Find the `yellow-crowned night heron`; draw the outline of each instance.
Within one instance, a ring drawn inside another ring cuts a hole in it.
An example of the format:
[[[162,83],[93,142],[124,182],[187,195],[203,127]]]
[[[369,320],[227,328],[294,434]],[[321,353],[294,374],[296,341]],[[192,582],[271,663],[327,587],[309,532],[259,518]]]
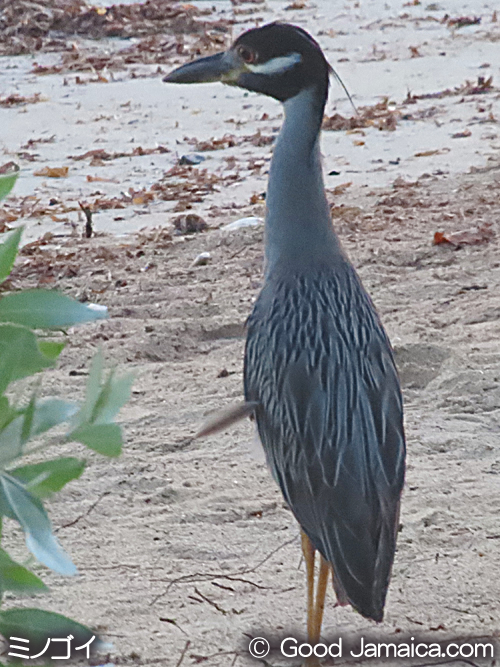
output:
[[[395,550],[400,500],[404,477],[405,447],[401,391],[390,344],[371,300],[343,251],[333,228],[322,177],[319,136],[329,85],[330,67],[318,44],[304,30],[288,24],[274,23],[243,33],[228,51],[194,61],[175,70],[163,80],[172,83],[222,82],[273,97],[284,104],[285,120],[273,152],[266,200],[265,251],[265,282],[248,322],[244,375],[245,406],[221,418],[219,427],[235,417],[254,412],[259,434],[273,475],[302,530],[308,582],[308,632],[311,643],[319,640],[328,572],[331,568],[338,602],[351,605],[364,616],[381,622]],[[316,597],[314,593],[314,551],[321,553]]]

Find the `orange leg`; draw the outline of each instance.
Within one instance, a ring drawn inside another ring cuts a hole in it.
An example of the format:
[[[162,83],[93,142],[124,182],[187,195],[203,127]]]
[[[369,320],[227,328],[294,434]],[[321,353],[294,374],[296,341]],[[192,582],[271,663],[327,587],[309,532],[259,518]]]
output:
[[[312,544],[306,534],[302,531],[301,535],[302,539],[302,548],[306,566],[307,588],[307,627],[308,639],[310,642],[314,632],[314,588],[315,566],[315,550]]]
[[[302,532],[302,548],[306,565],[307,585],[307,624],[308,642],[312,647],[319,642],[320,638],[323,615],[328,578],[330,570],[330,566],[320,554],[319,572],[315,597],[314,590],[315,566],[315,549],[307,536]],[[315,667],[320,665],[318,659],[313,656],[306,661],[307,667]]]
[[[328,579],[330,571],[330,565],[320,554],[320,562],[318,578],[314,613],[313,640],[311,643],[318,643],[320,639],[323,616]]]

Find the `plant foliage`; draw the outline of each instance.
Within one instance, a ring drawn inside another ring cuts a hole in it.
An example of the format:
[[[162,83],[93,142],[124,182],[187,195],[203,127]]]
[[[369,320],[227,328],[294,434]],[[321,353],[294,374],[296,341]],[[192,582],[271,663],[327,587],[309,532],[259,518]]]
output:
[[[65,345],[55,331],[108,316],[105,307],[81,303],[59,292],[39,289],[4,293],[0,298],[0,537],[4,518],[15,520],[23,529],[27,548],[40,563],[61,574],[70,575],[77,573],[76,567],[57,539],[42,501],[82,474],[86,462],[74,457],[58,457],[36,463],[22,460],[33,452],[71,441],[78,442],[101,454],[114,457],[120,454],[122,446],[121,427],[113,421],[119,410],[129,398],[133,379],[131,374],[119,377],[113,372],[104,377],[102,352],[98,352],[91,363],[84,400],[81,404],[59,398],[38,398],[39,381],[35,381],[30,398],[22,403],[13,399],[12,383],[35,375],[55,364]],[[91,637],[91,631],[80,624],[63,616],[39,609],[11,609],[0,613],[0,632],[7,640],[11,635],[39,642],[50,636]],[[0,603],[5,592],[30,595],[48,590],[42,580],[23,565],[15,561],[0,547]],[[18,251],[22,229],[0,234],[0,284],[8,278]],[[0,199],[10,192],[19,171],[11,167],[6,173],[0,173]],[[54,427],[58,427],[56,437],[48,434]]]

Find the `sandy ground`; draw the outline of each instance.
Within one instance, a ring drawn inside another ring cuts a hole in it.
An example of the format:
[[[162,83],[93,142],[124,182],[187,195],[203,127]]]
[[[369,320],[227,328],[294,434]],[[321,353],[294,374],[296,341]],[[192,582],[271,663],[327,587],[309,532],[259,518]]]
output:
[[[27,158],[9,213],[23,211],[29,240],[51,231],[45,242],[24,249],[12,279],[13,286],[49,285],[109,307],[111,319],[73,331],[58,369],[45,374],[46,393],[79,394],[85,382],[81,374],[99,345],[110,364],[138,373],[133,396],[121,416],[127,439],[122,458],[111,461],[91,456],[86,473],[50,503],[52,519],[81,574],[70,579],[44,573],[52,593],[34,603],[68,614],[97,629],[114,647],[106,661],[127,665],[258,665],[246,652],[251,637],[304,636],[304,574],[297,527],[263,463],[252,454],[253,428],[249,421],[200,442],[191,438],[207,413],[241,398],[244,325],[262,281],[262,227],[226,232],[222,225],[246,216],[262,216],[270,145],[257,146],[247,137],[273,135],[280,123],[280,109],[274,102],[215,86],[179,88],[163,86],[157,77],[132,79],[128,68],[112,76],[116,81],[76,84],[74,73],[36,77],[30,56],[5,57],[0,79],[2,95],[42,93],[46,101],[2,109],[4,162],[20,153],[27,139],[56,136],[51,143],[37,143],[35,165]],[[374,105],[387,95],[395,116],[393,129],[368,128],[323,134],[326,173],[341,172],[326,177],[335,227],[376,304],[395,347],[405,393],[408,463],[398,550],[383,624],[376,626],[350,610],[326,605],[324,638],[374,636],[390,641],[413,636],[433,641],[473,637],[499,637],[500,570],[500,280],[499,227],[500,205],[498,25],[492,4],[468,2],[421,6],[364,2],[319,3],[286,12],[282,3],[240,5],[253,14],[235,14],[229,3],[217,3],[217,10],[235,18],[234,35],[260,17],[293,20],[316,34],[359,105]],[[120,210],[95,207],[95,237],[82,240],[76,203],[120,196],[128,190],[147,192],[187,153],[200,153],[207,160],[177,175],[173,198],[129,201]],[[94,166],[67,156],[99,148],[131,152],[131,146],[165,146],[170,152],[118,158]],[[209,229],[193,235],[173,234],[173,220],[185,208],[205,218]],[[481,244],[433,245],[434,234],[476,230]],[[444,14],[481,16],[481,24],[455,30],[440,22]],[[198,144],[229,133],[243,139],[236,146],[200,152]],[[41,180],[32,173],[43,166],[70,166],[68,178]],[[336,87],[326,112],[352,115]],[[205,183],[214,174],[212,190],[186,198],[184,185]],[[493,75],[493,84],[477,95],[463,84]],[[413,94],[450,93],[403,106],[409,88]],[[27,216],[25,198],[33,195],[46,212]],[[382,664],[376,659],[345,657],[334,664]],[[81,42],[83,49],[117,48],[115,42]],[[445,664],[494,665],[496,661],[472,658]],[[413,658],[383,664],[421,666],[431,661]],[[201,251],[212,255],[207,266],[192,266]],[[266,665],[300,664],[274,654]],[[36,61],[58,63],[59,54],[36,54]],[[51,197],[59,208],[54,220],[47,211]],[[111,180],[88,182],[87,174]],[[7,543],[16,554],[14,532]],[[123,234],[145,226],[141,234]]]

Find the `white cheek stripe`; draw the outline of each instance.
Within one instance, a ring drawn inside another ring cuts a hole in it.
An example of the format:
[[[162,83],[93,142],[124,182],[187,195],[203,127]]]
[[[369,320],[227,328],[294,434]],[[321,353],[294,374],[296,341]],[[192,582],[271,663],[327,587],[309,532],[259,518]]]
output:
[[[293,52],[287,55],[274,58],[262,64],[246,64],[247,69],[255,73],[265,75],[280,74],[290,69],[302,60],[301,54],[297,52]]]

